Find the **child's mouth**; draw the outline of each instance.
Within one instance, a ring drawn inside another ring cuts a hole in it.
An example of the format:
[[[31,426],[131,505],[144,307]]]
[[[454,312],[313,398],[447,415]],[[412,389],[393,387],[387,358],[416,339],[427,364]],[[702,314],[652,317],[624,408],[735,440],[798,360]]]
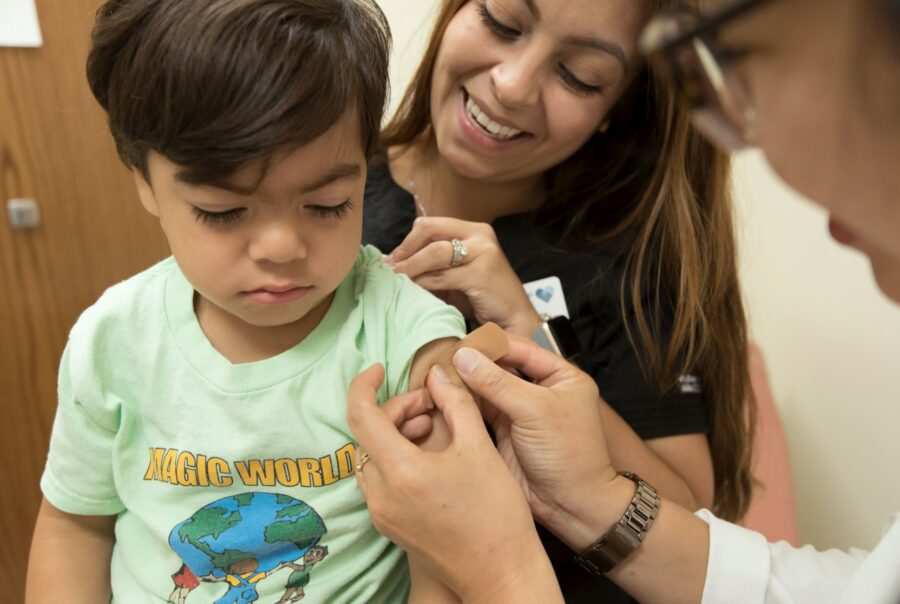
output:
[[[246,292],[245,295],[255,302],[262,304],[281,304],[295,301],[303,297],[313,289],[313,286],[299,287],[294,286],[290,287],[266,287]]]

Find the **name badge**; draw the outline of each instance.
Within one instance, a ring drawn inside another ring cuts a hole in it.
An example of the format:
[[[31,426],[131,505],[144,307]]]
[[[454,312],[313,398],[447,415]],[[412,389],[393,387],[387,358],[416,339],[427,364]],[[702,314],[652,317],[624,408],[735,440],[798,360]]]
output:
[[[560,279],[556,276],[552,276],[525,283],[524,286],[525,290],[528,295],[531,302],[538,314],[547,315],[551,317],[562,316],[569,318],[569,312],[566,303]]]

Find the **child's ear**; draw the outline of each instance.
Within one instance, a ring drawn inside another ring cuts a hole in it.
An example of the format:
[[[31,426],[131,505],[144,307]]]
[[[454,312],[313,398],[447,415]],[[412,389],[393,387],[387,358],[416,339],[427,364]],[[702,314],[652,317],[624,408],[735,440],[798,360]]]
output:
[[[132,169],[132,173],[134,178],[139,197],[142,204],[148,212],[154,216],[159,217],[159,211],[157,202],[155,198],[155,193],[141,171],[137,169]]]

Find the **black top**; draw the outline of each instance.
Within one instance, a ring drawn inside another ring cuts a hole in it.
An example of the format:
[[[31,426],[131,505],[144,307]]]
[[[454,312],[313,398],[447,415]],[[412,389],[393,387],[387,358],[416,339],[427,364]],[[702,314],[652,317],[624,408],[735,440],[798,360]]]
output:
[[[560,278],[573,327],[582,347],[577,363],[594,378],[605,401],[644,439],[709,432],[703,397],[693,387],[662,394],[657,384],[645,377],[626,332],[619,301],[619,288],[622,275],[618,254],[613,249],[595,248],[589,252],[561,249],[558,235],[535,221],[534,211],[497,218],[492,224],[500,245],[515,272],[523,283],[552,276]],[[386,254],[392,251],[410,231],[416,215],[414,198],[396,183],[384,163],[374,162],[369,168],[364,201],[363,243],[374,245]],[[573,561],[573,551],[542,528],[541,536],[560,582],[566,602],[631,602],[630,598],[606,579],[591,576]]]

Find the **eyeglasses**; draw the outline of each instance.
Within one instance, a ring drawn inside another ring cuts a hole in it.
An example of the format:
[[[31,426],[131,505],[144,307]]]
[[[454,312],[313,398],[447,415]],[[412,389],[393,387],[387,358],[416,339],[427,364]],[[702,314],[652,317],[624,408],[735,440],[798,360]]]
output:
[[[687,11],[681,11],[656,17],[649,23],[641,37],[640,45],[652,68],[671,79],[690,107],[693,121],[698,130],[714,143],[727,150],[737,150],[753,144],[755,114],[744,84],[729,64],[737,58],[732,52],[719,48],[716,41],[718,32],[726,23],[771,0],[747,0],[736,2],[714,14],[703,16]]]

